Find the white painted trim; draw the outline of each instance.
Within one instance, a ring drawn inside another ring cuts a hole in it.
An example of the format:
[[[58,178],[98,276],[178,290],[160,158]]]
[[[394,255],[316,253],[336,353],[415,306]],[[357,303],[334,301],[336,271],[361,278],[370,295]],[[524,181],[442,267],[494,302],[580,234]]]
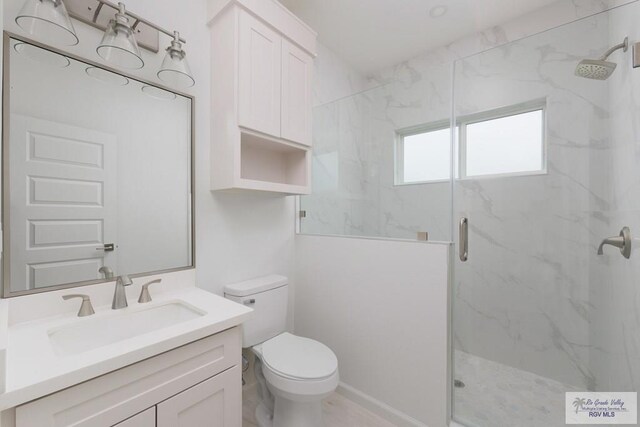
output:
[[[336,391],[338,393],[368,410],[396,425],[400,427],[428,427],[427,425],[366,394],[342,382],[340,382]]]

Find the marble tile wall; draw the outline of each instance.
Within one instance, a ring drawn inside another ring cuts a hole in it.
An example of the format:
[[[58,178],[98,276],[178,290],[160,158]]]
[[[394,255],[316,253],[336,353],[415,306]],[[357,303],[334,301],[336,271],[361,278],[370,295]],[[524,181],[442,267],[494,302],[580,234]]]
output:
[[[313,171],[314,195],[301,199],[308,216],[302,224],[302,231],[311,234],[374,236],[414,239],[417,231],[428,231],[432,240],[451,241],[451,191],[449,183],[429,184],[429,192],[424,192],[424,186],[393,186],[393,141],[397,129],[447,119],[451,116],[452,64],[455,59],[491,48],[628,2],[621,0],[561,0],[534,13],[417,56],[407,61],[366,77],[351,68],[348,63],[322,45],[316,64],[317,85],[315,90],[314,137],[315,157]]]
[[[619,65],[609,80],[609,95],[607,107],[610,115],[609,126],[610,144],[606,147],[605,168],[594,179],[606,186],[606,208],[593,212],[591,220],[605,236],[599,235],[592,243],[596,246],[603,237],[617,235],[621,227],[626,225],[631,229],[635,250],[629,260],[622,257],[615,248],[606,248],[604,257],[592,255],[589,266],[590,278],[590,300],[594,316],[590,331],[592,365],[599,389],[606,390],[639,391],[640,385],[640,287],[638,279],[640,275],[640,253],[638,247],[640,232],[640,131],[640,69],[631,68],[631,47],[627,53],[618,52],[610,58]],[[609,37],[612,44],[620,43],[627,35],[631,43],[640,41],[640,3],[614,11],[610,14]]]

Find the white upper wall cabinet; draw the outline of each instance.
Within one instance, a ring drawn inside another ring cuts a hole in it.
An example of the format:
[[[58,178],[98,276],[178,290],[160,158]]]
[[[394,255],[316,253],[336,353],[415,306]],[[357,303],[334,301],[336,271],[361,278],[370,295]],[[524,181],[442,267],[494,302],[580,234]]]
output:
[[[288,195],[310,193],[310,176],[312,133],[312,76],[316,45],[316,33],[275,0],[209,0],[209,24],[211,37],[212,103],[211,190],[244,190],[272,192]]]
[[[285,84],[281,77],[281,62],[283,41],[281,35],[262,22],[245,11],[241,11],[239,29],[239,105],[238,115],[240,126],[271,135],[277,137],[281,136],[281,88]]]
[[[313,57],[285,39],[282,42],[282,89],[281,112],[281,136],[285,139],[311,146],[312,136],[311,124],[312,120],[312,83]]]

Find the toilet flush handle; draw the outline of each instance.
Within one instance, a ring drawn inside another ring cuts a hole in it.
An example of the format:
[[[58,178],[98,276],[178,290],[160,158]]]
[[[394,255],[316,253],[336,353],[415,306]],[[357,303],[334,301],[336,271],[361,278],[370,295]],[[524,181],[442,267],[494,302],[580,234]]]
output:
[[[244,300],[243,303],[245,305],[252,305],[256,303],[255,299],[251,298],[253,299]]]

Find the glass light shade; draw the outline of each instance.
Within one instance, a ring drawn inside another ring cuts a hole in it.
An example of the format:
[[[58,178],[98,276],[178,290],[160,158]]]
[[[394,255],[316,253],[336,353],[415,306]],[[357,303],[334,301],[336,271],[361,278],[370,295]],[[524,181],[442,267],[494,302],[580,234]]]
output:
[[[79,41],[65,6],[62,0],[27,0],[18,14],[15,20],[18,25],[29,34],[48,43],[57,43],[68,46],[76,45]]]
[[[66,56],[63,56],[45,49],[42,49],[31,44],[19,42],[12,47],[16,50],[15,51],[32,61],[42,64],[57,68],[65,68],[72,64]]]
[[[141,91],[147,95],[156,99],[168,101],[176,99],[176,95],[173,93],[156,87],[154,86],[146,85],[141,88]]]
[[[129,79],[121,75],[96,67],[87,67],[85,70],[86,74],[95,79],[103,83],[116,86],[125,86],[129,84]]]
[[[124,14],[124,8],[121,3],[121,11],[116,14],[115,19],[111,20],[107,28],[100,44],[97,48],[97,53],[106,61],[116,66],[131,69],[141,69],[144,65],[141,53],[129,23],[129,19]]]
[[[14,46],[14,50],[18,53],[31,60],[41,64],[57,68],[67,68],[70,64],[70,60],[66,57],[50,51],[35,46],[27,43],[18,42]]]
[[[187,88],[195,85],[195,81],[193,77],[188,63],[186,59],[186,53],[182,48],[182,44],[179,40],[179,35],[176,33],[175,37],[168,49],[160,69],[157,74],[158,78],[170,85],[170,86],[180,88]]]

